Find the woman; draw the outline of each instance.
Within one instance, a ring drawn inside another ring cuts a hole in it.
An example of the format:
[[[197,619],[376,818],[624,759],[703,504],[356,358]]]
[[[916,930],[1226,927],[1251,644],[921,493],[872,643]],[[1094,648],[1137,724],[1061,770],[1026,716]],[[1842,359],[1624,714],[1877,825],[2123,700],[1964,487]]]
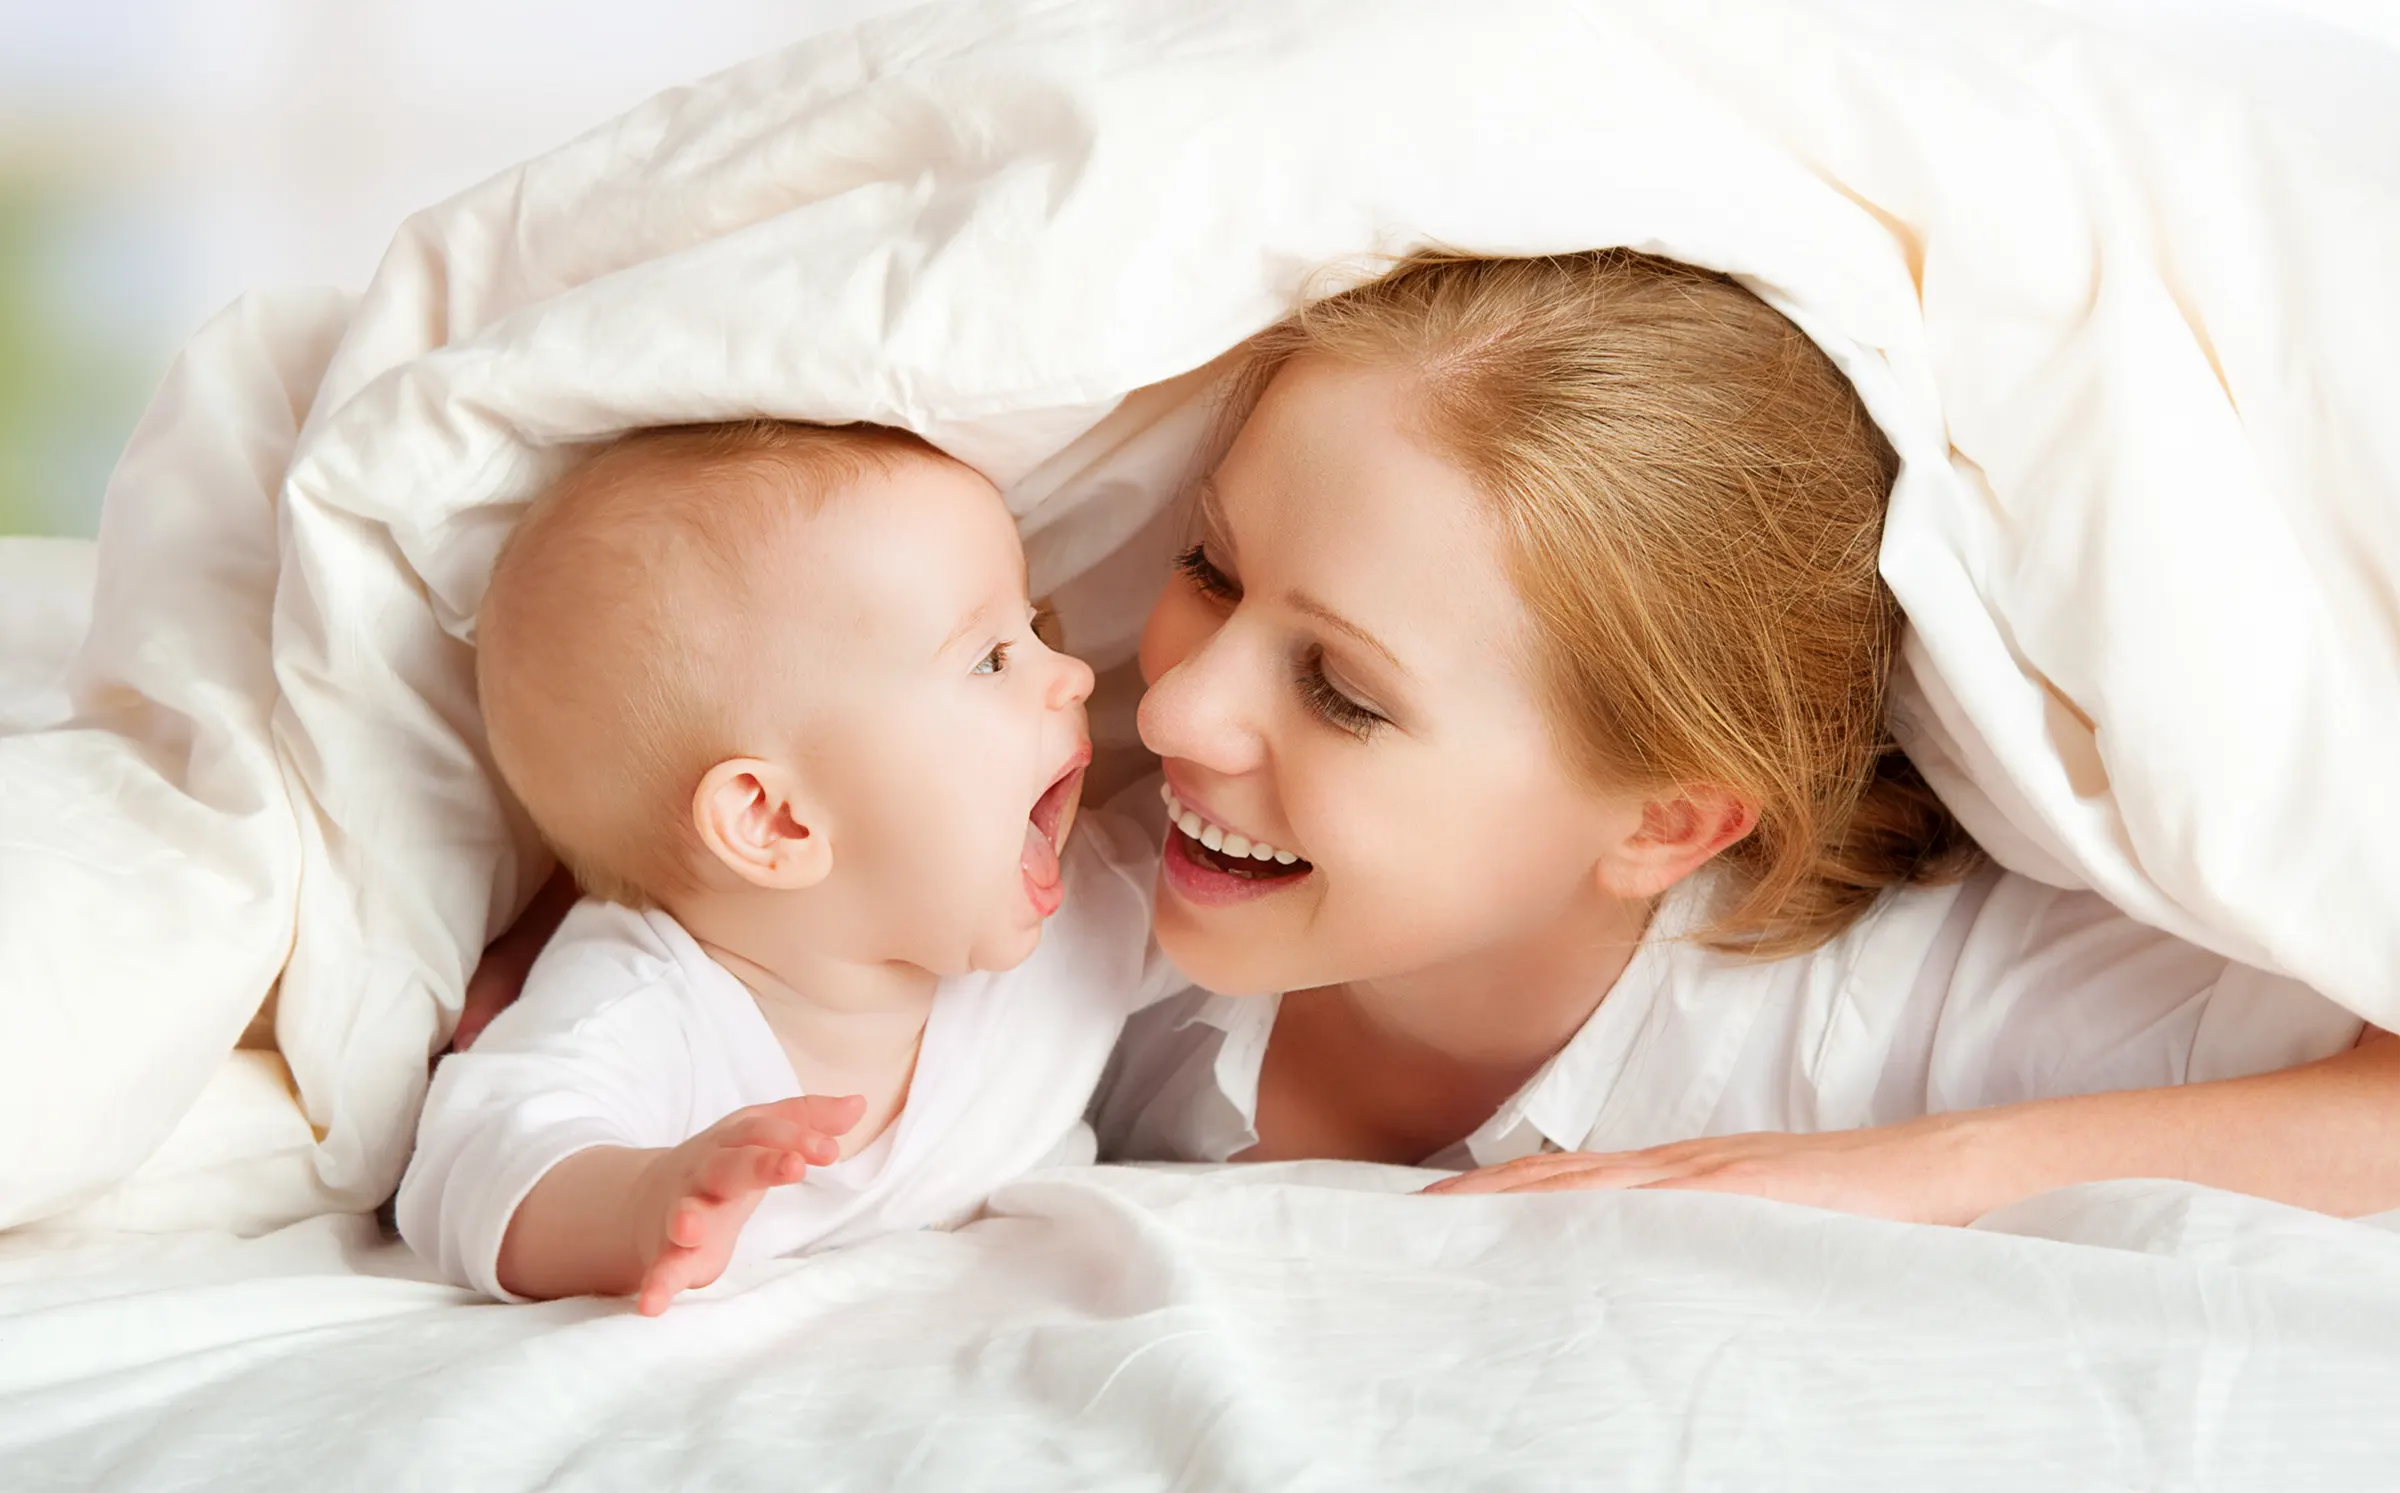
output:
[[[1626,251],[1534,260],[1421,256],[1262,335],[1232,407],[1243,423],[1199,496],[1200,533],[1144,633],[1142,735],[1166,769],[1158,937],[1201,990],[1135,1018],[1093,1112],[1105,1155],[1203,1160],[1336,1157],[1483,1169],[1435,1188],[1718,1187],[1919,1221],[1962,1222],[2032,1191],[2103,1176],[2179,1176],[2345,1214],[2400,1205],[2400,1168],[2369,1141],[2400,1114],[2400,1052],[2312,993],[2134,925],[2091,895],[2062,893],[1988,867],[1884,732],[1884,688],[1901,622],[1875,561],[1895,461],[1845,380],[1799,331],[1728,279]]]

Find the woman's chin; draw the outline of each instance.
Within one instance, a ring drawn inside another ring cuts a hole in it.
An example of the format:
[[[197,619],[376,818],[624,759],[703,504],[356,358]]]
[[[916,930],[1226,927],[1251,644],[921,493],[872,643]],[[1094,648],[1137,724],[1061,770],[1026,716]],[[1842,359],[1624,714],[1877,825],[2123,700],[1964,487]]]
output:
[[[1213,993],[1232,995],[1269,994],[1299,987],[1288,977],[1295,973],[1292,942],[1299,932],[1281,915],[1274,899],[1217,906],[1195,906],[1162,884],[1157,894],[1154,928],[1161,947],[1174,966],[1196,984]]]

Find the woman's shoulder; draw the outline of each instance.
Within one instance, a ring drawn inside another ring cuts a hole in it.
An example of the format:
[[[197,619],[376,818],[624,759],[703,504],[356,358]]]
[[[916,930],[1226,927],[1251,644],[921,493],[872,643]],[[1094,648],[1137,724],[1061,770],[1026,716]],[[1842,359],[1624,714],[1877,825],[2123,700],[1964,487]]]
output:
[[[1816,952],[1836,960],[1855,958],[1879,947],[1965,940],[1980,945],[2034,946],[2052,942],[2059,936],[2090,932],[2143,941],[2171,937],[2136,921],[2095,891],[2054,885],[1986,861],[1960,877],[1932,882],[1907,883],[1888,888],[1851,923]]]

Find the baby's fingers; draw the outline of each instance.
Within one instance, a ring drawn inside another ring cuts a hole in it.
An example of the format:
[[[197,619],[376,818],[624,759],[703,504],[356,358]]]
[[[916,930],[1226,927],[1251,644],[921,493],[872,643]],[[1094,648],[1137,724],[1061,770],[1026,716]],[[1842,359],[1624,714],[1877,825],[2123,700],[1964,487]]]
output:
[[[694,1193],[713,1199],[729,1199],[800,1181],[808,1166],[807,1154],[777,1145],[737,1145],[715,1150],[702,1164],[695,1179]]]
[[[749,1116],[722,1130],[714,1138],[725,1149],[760,1148],[793,1154],[814,1165],[830,1165],[839,1158],[839,1144],[831,1136],[784,1118],[762,1114]]]
[[[696,1249],[670,1245],[651,1262],[643,1277],[636,1300],[637,1310],[644,1316],[660,1316],[682,1291],[710,1283],[715,1275],[707,1271]]]
[[[859,1122],[865,1112],[865,1099],[861,1094],[839,1096],[807,1095],[755,1107],[750,1113],[755,1116],[791,1124],[802,1130],[833,1136],[845,1134]]]
[[[839,1157],[838,1143],[833,1139],[854,1127],[865,1101],[857,1095],[830,1100],[817,1095],[752,1107],[738,1113],[720,1126],[717,1136],[723,1144],[772,1146],[801,1152],[814,1164],[827,1165]]]

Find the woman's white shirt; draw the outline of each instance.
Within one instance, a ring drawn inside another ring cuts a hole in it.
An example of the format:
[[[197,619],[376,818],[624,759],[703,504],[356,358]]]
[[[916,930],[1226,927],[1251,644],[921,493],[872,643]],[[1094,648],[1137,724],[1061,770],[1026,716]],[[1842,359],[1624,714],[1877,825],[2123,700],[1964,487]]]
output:
[[[2324,1057],[2356,1043],[2360,1019],[2301,985],[2239,965],[2132,921],[2093,893],[2067,892],[1989,867],[1957,885],[1894,889],[1840,937],[1810,953],[1763,962],[1710,951],[1688,938],[1707,902],[1707,878],[1692,878],[1663,900],[1637,953],[1576,1036],[1482,1126],[1426,1164],[1446,1168],[1490,1165],[1546,1150],[1618,1151],[1745,1131],[1818,1132],[1890,1123],[1923,1115],[2030,1099],[2238,1077]],[[1255,1144],[1259,1075],[1281,997],[1223,997],[1195,990],[1142,1011],[1129,1022],[1092,1110],[1104,1159],[1223,1161]]]
[[[800,1096],[801,1084],[754,997],[668,914],[588,901],[575,907],[537,963],[520,998],[467,1051],[444,1059],[435,1074],[396,1208],[402,1236],[448,1277],[509,1300],[495,1272],[499,1246],[517,1207],[541,1176],[574,1152],[597,1146],[671,1148],[738,1109]],[[1091,1161],[1085,1106],[1129,1009],[1184,985],[1149,937],[1157,841],[1127,819],[1087,812],[1061,857],[1066,896],[1034,954],[1012,970],[944,979],[933,1000],[903,1110],[868,1148],[767,1195],[742,1231],[736,1259],[837,1246],[878,1233],[959,1221],[996,1186],[1037,1166]]]

